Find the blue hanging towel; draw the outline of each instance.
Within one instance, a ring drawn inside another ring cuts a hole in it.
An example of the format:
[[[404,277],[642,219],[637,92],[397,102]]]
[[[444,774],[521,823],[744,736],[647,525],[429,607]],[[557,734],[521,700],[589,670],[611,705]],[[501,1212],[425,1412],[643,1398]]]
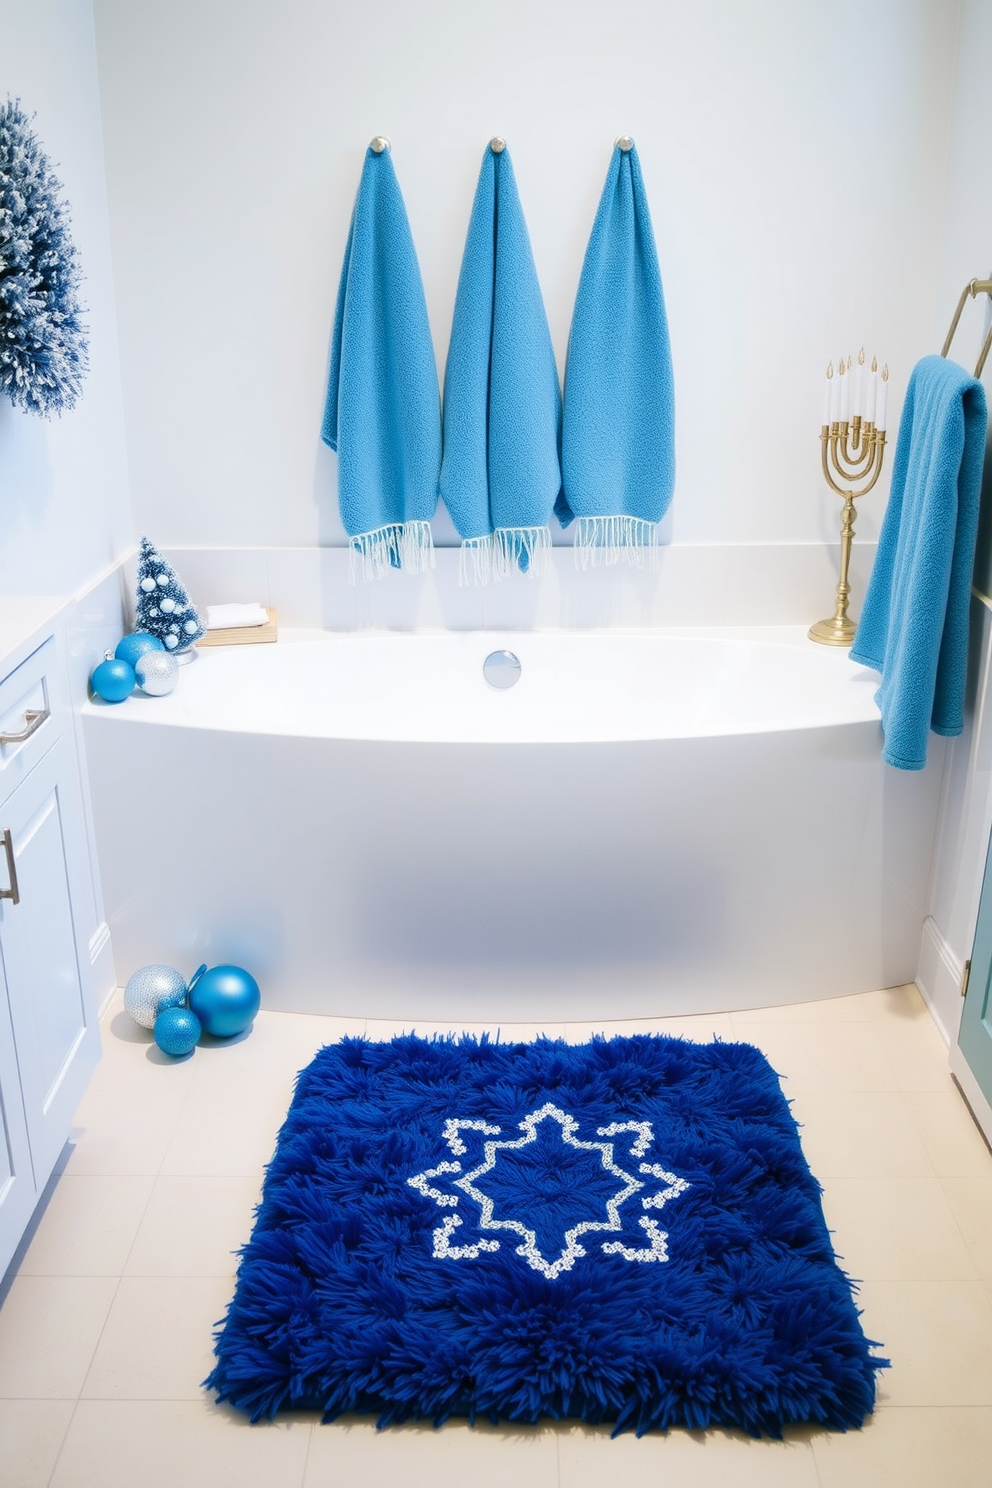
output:
[[[388,149],[368,147],[350,227],[337,299],[322,438],[339,456],[339,506],[350,540],[353,573],[359,562],[365,578],[380,577],[391,567],[420,572],[434,565],[430,521],[436,509],[441,446],[439,386],[421,275],[402,196]]]
[[[552,342],[510,157],[499,139],[486,148],[476,192],[458,284],[444,383],[443,446],[440,492],[462,539],[462,580],[471,572],[477,584],[519,569],[541,574],[550,565],[550,517],[561,486],[559,451],[561,420],[561,397]]]
[[[986,396],[981,384],[957,364],[932,355],[919,362],[911,376],[902,413],[895,452],[890,496],[851,658],[883,674],[877,695],[884,735],[883,760],[904,770],[921,770],[926,762],[928,729],[950,737],[962,732],[968,637],[968,617],[987,422]]]
[[[566,362],[562,446],[563,493],[556,510],[564,527],[576,517],[576,562],[581,568],[624,561],[642,567],[646,552],[657,551],[658,525],[671,501],[675,481],[673,377],[667,319],[655,241],[636,149],[626,136],[615,147],[584,260],[573,315]]]

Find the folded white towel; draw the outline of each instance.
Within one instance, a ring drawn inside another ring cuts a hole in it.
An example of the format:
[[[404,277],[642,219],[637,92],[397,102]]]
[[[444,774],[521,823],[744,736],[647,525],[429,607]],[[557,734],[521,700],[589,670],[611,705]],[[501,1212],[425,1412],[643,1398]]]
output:
[[[230,604],[207,606],[207,616],[206,623],[208,630],[256,626],[266,624],[269,618],[267,610],[258,603],[242,604],[232,603]]]

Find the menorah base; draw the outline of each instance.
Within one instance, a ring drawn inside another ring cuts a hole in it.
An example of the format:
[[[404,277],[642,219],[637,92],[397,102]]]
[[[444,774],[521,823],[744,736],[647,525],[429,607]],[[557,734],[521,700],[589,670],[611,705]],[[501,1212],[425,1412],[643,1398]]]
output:
[[[836,616],[815,623],[808,631],[808,638],[816,642],[828,645],[850,647],[853,642],[857,627],[849,618]]]

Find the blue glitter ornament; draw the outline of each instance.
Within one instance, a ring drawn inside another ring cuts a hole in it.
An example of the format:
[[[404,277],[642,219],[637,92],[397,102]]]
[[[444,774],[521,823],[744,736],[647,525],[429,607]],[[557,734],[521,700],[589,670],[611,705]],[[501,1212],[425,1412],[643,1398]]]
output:
[[[189,988],[189,1005],[201,1021],[206,1032],[217,1037],[231,1037],[246,1030],[251,1024],[260,1006],[260,990],[254,978],[244,969],[231,965],[221,965],[194,975]]]
[[[94,692],[107,703],[118,703],[124,701],[134,691],[136,680],[134,668],[126,661],[114,658],[108,651],[107,658],[94,669],[90,682]]]
[[[164,650],[163,642],[156,636],[140,630],[127,634],[118,642],[114,654],[117,659],[122,660],[134,667],[139,658],[148,652]]]
[[[190,1053],[198,1043],[202,1030],[199,1018],[190,1010],[184,1007],[166,1007],[159,1014],[154,1023],[154,1039],[159,1048],[165,1053],[173,1057],[182,1057]]]

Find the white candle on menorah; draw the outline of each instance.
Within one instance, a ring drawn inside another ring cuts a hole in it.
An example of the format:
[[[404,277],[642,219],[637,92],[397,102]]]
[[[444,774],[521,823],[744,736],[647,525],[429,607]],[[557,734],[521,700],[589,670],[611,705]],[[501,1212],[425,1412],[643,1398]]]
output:
[[[855,501],[869,492],[878,480],[884,457],[888,366],[879,375],[875,357],[866,376],[864,348],[858,355],[856,372],[850,358],[840,357],[836,373],[832,363],[828,364],[823,420],[820,433],[822,472],[830,488],[843,498],[840,551],[840,573],[833,616],[815,623],[808,632],[809,638],[822,644],[850,647],[857,627],[847,614],[850,595],[849,571],[855,519]],[[853,417],[851,411],[853,382]]]

